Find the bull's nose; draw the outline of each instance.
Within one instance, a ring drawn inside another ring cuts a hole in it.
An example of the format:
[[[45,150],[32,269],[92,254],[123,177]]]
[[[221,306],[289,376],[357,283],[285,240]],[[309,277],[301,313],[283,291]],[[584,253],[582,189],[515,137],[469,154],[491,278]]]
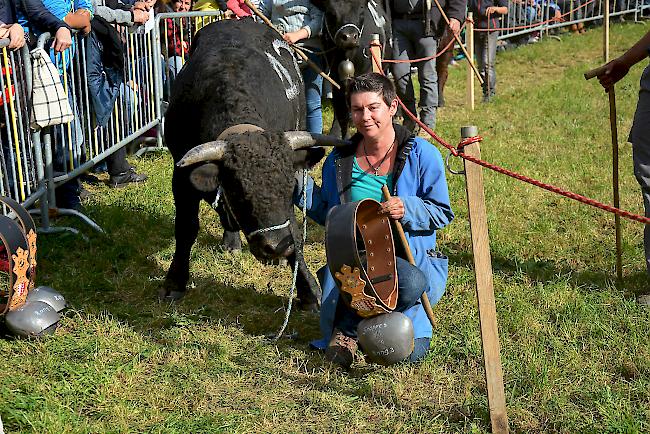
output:
[[[294,252],[294,246],[293,239],[291,236],[287,236],[278,241],[276,239],[266,238],[255,240],[259,251],[263,257],[273,259],[275,258],[286,257],[290,255]]]
[[[346,48],[350,48],[358,46],[360,34],[355,30],[351,31],[344,31],[340,32],[337,36],[337,45]]]

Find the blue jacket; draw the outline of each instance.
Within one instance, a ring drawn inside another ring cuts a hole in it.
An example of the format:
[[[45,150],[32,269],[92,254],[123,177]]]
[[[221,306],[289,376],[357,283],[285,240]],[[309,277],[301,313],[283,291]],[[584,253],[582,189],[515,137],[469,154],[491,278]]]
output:
[[[309,35],[307,39],[299,41],[299,45],[316,48],[321,48],[320,36],[323,20],[323,12],[308,0],[259,0],[258,7],[261,12],[268,17],[275,26],[285,33],[297,31],[303,28],[306,29]]]
[[[440,152],[432,144],[421,138],[413,138],[402,126],[394,125],[399,145],[397,160],[395,164],[393,195],[399,196],[405,207],[405,214],[401,221],[417,266],[424,272],[430,284],[426,291],[432,305],[438,302],[444,292],[448,273],[448,258],[436,251],[436,230],[444,227],[453,220],[454,215],[451,209],[443,162]],[[327,157],[322,170],[322,186],[318,187],[309,177],[306,188],[307,206],[307,215],[320,224],[324,225],[328,210],[341,203],[349,201],[349,181],[351,177],[351,164],[359,137],[354,136],[352,140],[355,144],[347,149],[336,149]],[[323,293],[320,320],[322,339],[311,343],[318,348],[325,348],[331,336],[339,292],[331,272],[327,270],[318,273]],[[412,320],[416,339],[431,337],[432,329],[423,307],[419,303],[404,313]],[[302,188],[295,190],[294,201],[302,210]]]

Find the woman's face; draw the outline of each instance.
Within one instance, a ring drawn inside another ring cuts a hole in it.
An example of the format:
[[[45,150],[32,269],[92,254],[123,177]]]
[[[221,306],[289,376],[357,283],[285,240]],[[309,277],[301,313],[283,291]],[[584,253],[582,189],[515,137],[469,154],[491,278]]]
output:
[[[189,12],[191,7],[191,0],[177,0],[173,2],[173,10],[176,12]]]
[[[391,102],[390,106],[385,103],[381,94],[373,92],[359,92],[351,95],[350,99],[352,116],[352,120],[359,133],[363,135],[365,139],[378,139],[382,137],[385,132],[392,130],[392,119],[396,112],[398,103],[396,99]]]

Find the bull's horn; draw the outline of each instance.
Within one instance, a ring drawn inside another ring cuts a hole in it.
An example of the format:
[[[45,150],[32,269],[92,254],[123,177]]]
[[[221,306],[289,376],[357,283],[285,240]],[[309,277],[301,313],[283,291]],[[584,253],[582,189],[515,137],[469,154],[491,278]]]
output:
[[[178,167],[184,167],[201,162],[222,160],[226,152],[227,142],[223,140],[217,140],[202,144],[191,149],[187,152],[177,164]]]
[[[311,133],[304,131],[290,131],[284,132],[284,136],[293,150],[297,150],[317,146],[332,146],[337,147],[349,145],[351,142],[339,139],[335,137],[327,135]]]

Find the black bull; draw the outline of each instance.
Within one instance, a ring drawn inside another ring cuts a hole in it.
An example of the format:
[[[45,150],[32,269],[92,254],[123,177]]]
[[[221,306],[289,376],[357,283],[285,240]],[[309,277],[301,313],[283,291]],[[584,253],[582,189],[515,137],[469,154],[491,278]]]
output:
[[[348,132],[350,113],[345,94],[346,86],[346,73],[343,62],[349,60],[355,68],[353,72],[355,76],[372,70],[372,59],[369,48],[373,34],[378,34],[380,43],[383,48],[382,58],[391,58],[392,54],[391,45],[391,22],[387,2],[383,0],[321,0],[318,4],[324,11],[324,21],[322,33],[322,38],[326,59],[332,78],[343,87],[339,89],[333,88],[333,105],[335,120],[331,134],[346,137]]]
[[[298,266],[297,288],[300,305],[308,309],[316,308],[320,300],[320,289],[304,262],[301,243],[291,201],[295,169],[313,166],[323,157],[324,149],[315,146],[326,144],[326,138],[298,131],[305,128],[305,110],[304,87],[299,69],[287,44],[266,26],[246,19],[223,21],[208,25],[198,32],[192,44],[189,60],[176,78],[165,118],[165,140],[175,162],[172,187],[176,210],[175,225],[176,250],[164,284],[159,294],[162,299],[179,299],[184,295],[189,277],[190,252],[199,231],[199,204],[203,199],[213,206],[221,186],[221,200],[217,208],[224,231],[224,247],[229,250],[241,249],[239,230],[243,231],[252,253],[260,260],[287,258],[292,266]],[[234,126],[238,134],[221,137],[225,130],[232,131]]]

